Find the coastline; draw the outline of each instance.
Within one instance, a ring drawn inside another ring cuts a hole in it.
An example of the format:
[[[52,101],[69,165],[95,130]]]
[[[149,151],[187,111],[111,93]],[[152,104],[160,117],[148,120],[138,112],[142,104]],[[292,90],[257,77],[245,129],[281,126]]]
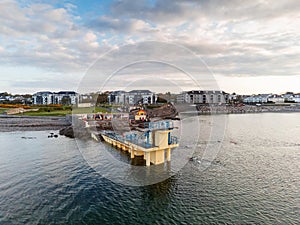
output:
[[[52,116],[13,116],[1,115],[0,118],[0,132],[5,132],[26,131],[32,131],[53,130],[58,130],[60,129],[71,125],[71,123],[68,117]]]
[[[56,130],[68,127],[72,125],[71,119],[72,115],[60,116],[29,116],[7,115],[0,115],[0,132],[30,131]],[[300,107],[282,106],[247,106],[234,107],[230,106],[198,106],[194,108],[195,109],[188,112],[183,111],[180,113],[190,113],[200,115],[211,115],[234,114],[248,114],[271,113],[300,113]]]
[[[269,106],[265,105],[259,106],[250,105],[236,106],[216,106],[212,105],[208,106],[203,106],[199,105],[195,107],[199,115],[203,115],[222,114],[240,114],[261,113],[289,113],[300,112],[300,106],[273,106],[275,105]]]

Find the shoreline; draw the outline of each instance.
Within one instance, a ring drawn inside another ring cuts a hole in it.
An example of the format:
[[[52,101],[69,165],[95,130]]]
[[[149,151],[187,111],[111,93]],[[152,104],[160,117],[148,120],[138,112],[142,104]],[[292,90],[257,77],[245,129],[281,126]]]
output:
[[[268,106],[264,105],[260,106],[247,105],[239,106],[203,106],[199,105],[195,107],[199,115],[205,115],[226,114],[243,114],[264,113],[285,113],[300,112],[300,107],[298,106]]]
[[[0,115],[0,132],[5,132],[28,131],[36,131],[59,130],[68,127],[72,125],[71,119],[70,119],[72,115],[68,115],[64,117],[60,116],[24,116],[4,115]],[[186,114],[193,114],[210,116],[211,115],[216,115],[245,114],[243,115],[249,114],[282,113],[300,113],[300,109],[299,107],[288,110],[287,109],[273,110],[264,110],[263,106],[260,111],[235,111],[233,112],[225,110],[220,110],[204,111],[200,111],[180,112]]]
[[[51,116],[11,116],[1,115],[0,118],[0,132],[5,132],[26,131],[33,131],[54,130],[58,130],[60,129],[71,125],[71,123],[67,117]]]

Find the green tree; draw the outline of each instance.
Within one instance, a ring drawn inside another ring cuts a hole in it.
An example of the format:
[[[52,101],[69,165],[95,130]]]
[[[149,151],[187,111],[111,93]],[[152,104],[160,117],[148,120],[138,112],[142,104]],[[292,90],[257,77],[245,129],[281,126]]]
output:
[[[61,99],[61,104],[66,105],[71,105],[71,98],[68,96],[63,96],[62,101]]]
[[[97,105],[102,104],[108,103],[108,95],[105,93],[100,93],[102,94],[98,94],[96,102]]]

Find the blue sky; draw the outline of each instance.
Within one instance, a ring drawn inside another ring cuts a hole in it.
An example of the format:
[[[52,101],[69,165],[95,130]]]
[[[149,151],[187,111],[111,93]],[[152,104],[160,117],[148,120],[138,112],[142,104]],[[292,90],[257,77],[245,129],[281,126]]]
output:
[[[187,0],[183,1],[175,0],[144,0],[92,1],[76,0],[72,1],[44,0],[1,0],[0,5],[0,92],[5,91],[16,93],[32,93],[43,90],[77,90],[81,81],[101,56],[111,50],[117,50],[128,44],[133,45],[146,41],[166,42],[187,48],[204,61],[213,73],[219,87],[225,91],[246,94],[259,93],[279,93],[287,91],[300,92],[300,63],[299,59],[300,51],[300,3],[296,0],[276,1],[256,0],[252,1],[236,0],[225,1],[217,0],[205,1]],[[119,78],[111,89],[123,87],[125,81],[130,84],[130,76],[134,77],[155,74],[157,69],[141,65],[139,68],[134,67],[130,70],[126,69],[127,77]],[[187,84],[181,88],[187,90],[194,88],[183,79],[184,75],[178,71],[167,69],[159,71],[161,75]],[[165,92],[164,86],[148,81],[148,89]],[[160,54],[169,54],[173,61],[188,60],[182,56],[168,52],[164,52],[162,48]],[[120,51],[119,57],[133,58],[129,52]],[[191,60],[189,64],[195,71],[199,70],[198,64]],[[158,54],[150,52],[146,53],[152,55],[154,61]],[[110,75],[103,73],[102,80]],[[100,70],[106,71],[107,67]]]

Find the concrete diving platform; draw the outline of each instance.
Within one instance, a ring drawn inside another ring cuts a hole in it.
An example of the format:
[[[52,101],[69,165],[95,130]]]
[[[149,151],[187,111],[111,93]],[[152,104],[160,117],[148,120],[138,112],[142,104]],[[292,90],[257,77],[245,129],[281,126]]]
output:
[[[174,127],[172,121],[160,121],[158,122],[148,122],[147,126],[145,126],[149,128],[144,130],[144,132],[128,132],[121,135],[116,133],[112,131],[103,131],[100,133],[105,142],[111,144],[115,147],[123,150],[129,152],[132,159],[136,156],[142,156],[146,162],[146,166],[150,166],[150,164],[156,165],[166,162],[164,160],[171,161],[171,149],[175,148],[179,146],[177,137],[170,135]]]

